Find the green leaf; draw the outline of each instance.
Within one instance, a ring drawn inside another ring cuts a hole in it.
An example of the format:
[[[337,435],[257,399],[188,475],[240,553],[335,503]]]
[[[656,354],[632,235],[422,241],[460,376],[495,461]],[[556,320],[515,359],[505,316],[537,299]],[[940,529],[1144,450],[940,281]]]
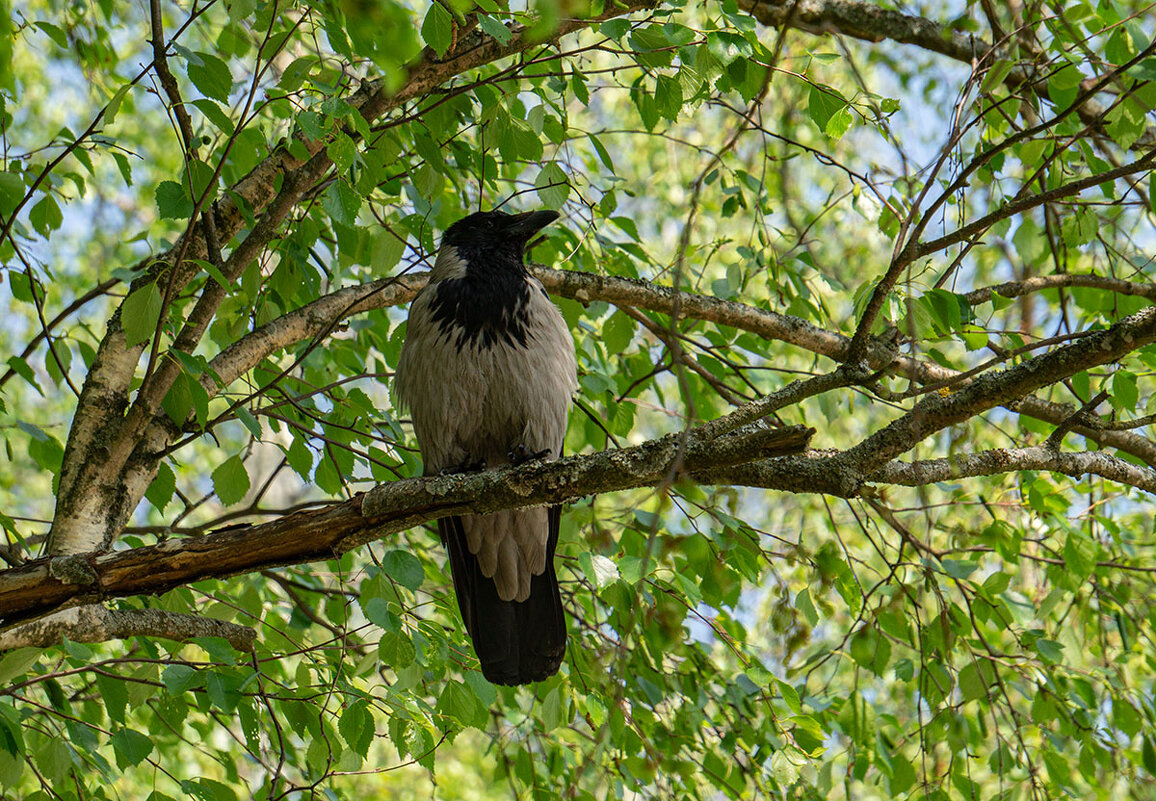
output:
[[[56,25],[45,21],[37,21],[34,26],[49,36],[59,47],[67,49],[69,47],[68,38],[66,32]],[[8,13],[5,4],[0,4],[0,9],[5,9],[2,13]]]
[[[570,187],[567,177],[557,161],[549,161],[539,172],[535,182],[538,196],[547,208],[558,209],[564,204],[569,195]]]
[[[146,735],[131,729],[121,728],[110,739],[116,755],[118,766],[123,770],[139,764],[147,758],[154,748],[152,740]]]
[[[413,591],[417,591],[425,579],[424,569],[420,561],[412,554],[407,551],[395,549],[385,554],[382,560],[382,569],[385,575]]]
[[[125,724],[125,711],[128,701],[126,682],[114,676],[99,674],[95,677],[97,685],[100,691],[100,695],[110,719],[118,723]]]
[[[356,157],[356,147],[350,137],[342,132],[338,132],[327,147],[327,154],[332,161],[337,172],[343,174],[352,167]]]
[[[602,589],[619,578],[618,568],[612,560],[604,556],[590,553],[585,551],[579,554],[579,563],[587,579],[597,589]]]
[[[601,162],[611,173],[615,173],[615,167],[612,159],[609,153],[602,143],[599,138],[590,133],[588,136]]]
[[[437,703],[436,711],[455,719],[464,726],[473,726],[479,707],[477,699],[472,689],[462,682],[450,680],[446,685]]]
[[[28,451],[30,456],[37,465],[55,475],[59,474],[63,459],[63,448],[55,438],[49,435],[46,440],[34,439],[30,441]]]
[[[371,256],[371,266],[375,274],[379,276],[384,276],[398,264],[406,248],[406,243],[403,237],[392,231],[383,228],[374,235]]]
[[[967,578],[980,566],[976,562],[964,560],[957,560],[945,558],[942,563],[945,572],[953,578],[962,580]]]
[[[218,284],[222,288],[228,290],[232,288],[236,285],[235,281],[229,281],[217,267],[208,261],[197,259],[191,260],[209,274]],[[186,369],[189,370],[189,365],[185,364]],[[190,373],[195,374],[194,371],[190,370]]]
[[[25,359],[18,356],[11,356],[6,362],[15,372],[27,381],[30,385],[34,387],[41,396],[45,395],[37,382],[36,377],[34,372]]]
[[[322,197],[322,208],[336,221],[347,226],[353,226],[362,203],[362,197],[343,179],[333,181]]]
[[[644,125],[648,131],[653,131],[659,122],[660,116],[657,105],[653,95],[640,86],[631,89],[631,95]]]
[[[502,45],[506,45],[511,39],[513,35],[504,23],[487,14],[479,14],[478,19],[480,26],[484,32],[492,37]]]
[[[827,127],[832,118],[847,107],[847,102],[836,89],[825,87],[812,86],[809,93],[808,110],[812,120],[821,132],[827,133]]]
[[[1150,736],[1145,736],[1142,743],[1141,752],[1142,762],[1149,775],[1156,775],[1156,747],[1154,747]]]
[[[1093,540],[1081,532],[1073,530],[1068,534],[1063,551],[1063,559],[1071,577],[1081,582],[1090,575],[1096,567],[1097,545]]]
[[[196,669],[188,665],[174,664],[165,668],[161,676],[161,680],[171,695],[179,695],[194,687],[199,685],[204,681]]]
[[[717,31],[707,34],[707,48],[710,54],[722,65],[729,65],[737,60],[749,58],[754,52],[753,48],[749,41],[740,34],[721,31]]]
[[[0,171],[0,213],[6,216],[12,213],[25,195],[25,186],[19,175],[6,171]]]
[[[799,776],[799,771],[790,758],[785,750],[779,750],[773,756],[771,762],[771,770],[773,778],[780,788],[785,788],[789,787],[795,783]]]
[[[44,237],[48,237],[51,232],[59,228],[63,221],[63,215],[55,199],[47,194],[34,205],[29,213],[29,219],[34,229]]]
[[[125,83],[114,94],[107,104],[104,110],[103,121],[104,125],[111,126],[114,122],[124,99],[133,86],[129,83]]]
[[[235,408],[235,413],[237,417],[253,437],[258,440],[262,439],[263,432],[260,423],[252,412],[243,406]]]
[[[44,649],[32,647],[22,647],[7,652],[0,660],[0,686],[6,686],[16,678],[28,672],[38,660]]]
[[[987,697],[987,688],[989,683],[984,673],[988,672],[981,669],[980,665],[985,663],[972,661],[965,665],[958,675],[958,684],[964,701],[974,700]]]
[[[654,97],[655,103],[660,114],[672,122],[676,120],[683,104],[683,97],[681,85],[677,79],[666,75],[659,75],[657,79]]]
[[[239,502],[250,489],[250,480],[246,469],[239,456],[234,456],[228,459],[213,471],[212,476],[214,490],[222,504],[229,506]]]
[[[602,338],[609,354],[618,355],[625,353],[633,339],[636,326],[635,321],[620,311],[615,311],[603,326],[602,331]]]
[[[631,24],[629,20],[619,17],[602,22],[599,26],[599,32],[608,38],[616,40],[620,39],[630,30]]]
[[[361,755],[363,759],[367,757],[369,747],[372,743],[375,735],[375,726],[373,716],[369,709],[367,702],[360,700],[349,705],[342,714],[339,720],[338,728],[343,738],[352,750]]]
[[[181,788],[184,793],[200,801],[237,801],[236,792],[227,785],[215,780],[204,778],[181,781]],[[321,742],[324,746],[324,742],[319,739],[313,742]]]
[[[796,609],[801,613],[809,625],[813,626],[818,623],[819,617],[811,598],[809,589],[804,589],[797,594],[795,602]]]
[[[303,479],[308,480],[312,472],[313,466],[313,454],[302,436],[295,434],[292,442],[286,452],[287,458],[291,468],[300,475]]]
[[[217,194],[218,182],[215,176],[215,169],[207,163],[199,159],[189,159],[182,175],[182,186],[194,201],[200,201],[203,209],[207,203],[211,203]]]
[[[981,84],[980,91],[983,93],[989,93],[998,87],[1002,85],[1014,66],[1015,62],[1008,59],[999,59],[987,71]]]
[[[228,103],[232,89],[233,79],[227,63],[216,56],[203,52],[197,52],[189,57],[187,72],[189,78],[197,89],[207,97],[217,100],[223,103]]]
[[[408,667],[413,664],[416,658],[416,649],[411,639],[403,633],[387,632],[382,635],[378,645],[378,657],[383,664],[395,670],[400,670]],[[383,603],[380,598],[374,600]]]
[[[46,740],[37,753],[35,762],[44,775],[55,783],[63,783],[66,779],[70,770],[74,767],[71,750],[64,738],[54,737]]]
[[[6,787],[11,788],[16,786],[23,771],[25,763],[23,756],[8,752],[5,748],[0,748],[0,787]],[[0,721],[0,730],[6,725],[3,721]],[[1,51],[4,45],[0,45]],[[0,68],[4,67],[0,63]],[[4,81],[0,77],[0,82]]]
[[[180,184],[174,181],[167,180],[160,182],[157,186],[155,194],[158,214],[161,219],[186,219],[191,216],[193,209],[193,204]]]
[[[183,372],[177,376],[162,402],[162,407],[171,421],[178,426],[183,426],[188,419],[194,405],[192,390],[192,382],[195,380]]]
[[[437,0],[433,0],[421,28],[422,38],[439,57],[444,56],[452,44],[454,33],[453,28],[454,24],[452,14]]]
[[[121,321],[128,346],[132,347],[148,341],[155,333],[161,312],[162,297],[155,281],[151,281],[130,293],[121,306]]]
[[[862,666],[881,676],[889,663],[891,652],[891,646],[889,640],[873,628],[869,626],[863,626],[852,639],[850,645],[850,652],[853,659]]]
[[[162,514],[171,500],[176,488],[175,475],[167,462],[161,462],[156,476],[150,484],[146,492],[146,497]]]
[[[218,130],[231,137],[235,131],[235,127],[227,112],[213,100],[205,98],[199,98],[192,102]]]
[[[1034,647],[1041,657],[1047,662],[1051,664],[1058,664],[1062,661],[1063,653],[1063,647],[1060,643],[1047,639],[1041,638],[1035,641]]]
[[[1131,411],[1136,409],[1139,399],[1139,395],[1136,376],[1132,372],[1121,369],[1115,372],[1112,381],[1112,388],[1111,403],[1113,407],[1121,411]]]
[[[852,124],[854,120],[854,116],[851,111],[850,106],[845,106],[833,114],[826,123],[824,130],[827,136],[833,139],[838,140],[845,134]]]

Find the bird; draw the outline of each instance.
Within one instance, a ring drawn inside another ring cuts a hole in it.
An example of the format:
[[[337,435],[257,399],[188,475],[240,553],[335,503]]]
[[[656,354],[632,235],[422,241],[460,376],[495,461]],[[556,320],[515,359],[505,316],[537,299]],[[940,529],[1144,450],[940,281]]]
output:
[[[422,457],[424,474],[430,476],[560,457],[573,393],[577,390],[577,368],[573,337],[559,310],[525,265],[526,248],[541,230],[560,216],[555,210],[539,210],[516,214],[494,210],[474,212],[445,229],[428,282],[411,303],[404,342],[394,377],[393,398],[401,411],[408,409]],[[457,602],[484,676],[494,684],[519,685],[542,681],[559,672],[567,641],[565,617],[553,562],[559,534],[561,506],[552,506],[439,518],[438,531],[446,548]]]

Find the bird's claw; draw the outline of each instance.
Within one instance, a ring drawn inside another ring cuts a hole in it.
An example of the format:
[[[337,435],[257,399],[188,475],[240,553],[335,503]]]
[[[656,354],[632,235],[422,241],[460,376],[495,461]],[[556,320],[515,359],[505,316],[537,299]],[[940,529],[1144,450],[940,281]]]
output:
[[[551,454],[551,449],[547,448],[537,452],[532,452],[528,450],[524,444],[518,444],[515,448],[508,452],[507,456],[511,465],[518,466],[530,461],[546,458]]]

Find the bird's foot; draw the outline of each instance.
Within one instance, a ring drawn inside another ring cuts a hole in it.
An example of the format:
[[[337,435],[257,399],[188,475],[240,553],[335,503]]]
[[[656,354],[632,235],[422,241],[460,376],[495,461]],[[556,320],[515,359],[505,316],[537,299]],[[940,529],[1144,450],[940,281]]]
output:
[[[532,452],[528,450],[524,444],[518,444],[515,448],[508,452],[507,456],[511,465],[515,466],[519,466],[527,462],[545,458],[551,455],[551,449],[545,449],[538,452]]]
[[[463,461],[457,465],[443,468],[439,471],[439,475],[453,475],[484,471],[487,466],[485,458],[474,459],[472,456],[467,454]]]

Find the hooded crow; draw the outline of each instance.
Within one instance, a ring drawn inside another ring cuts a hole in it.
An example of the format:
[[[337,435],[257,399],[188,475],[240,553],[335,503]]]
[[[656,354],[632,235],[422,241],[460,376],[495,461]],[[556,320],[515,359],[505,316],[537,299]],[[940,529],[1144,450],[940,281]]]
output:
[[[406,335],[394,381],[394,394],[400,408],[409,408],[427,475],[487,467],[536,458],[557,459],[561,454],[571,396],[577,387],[574,345],[567,325],[539,282],[526,269],[524,255],[528,242],[559,214],[545,210],[512,215],[499,211],[477,212],[455,222],[445,231],[428,283],[411,304]],[[544,680],[557,672],[566,651],[565,620],[553,561],[560,524],[560,506],[441,518],[437,523],[447,550],[459,608],[486,678],[495,684],[515,685]]]

